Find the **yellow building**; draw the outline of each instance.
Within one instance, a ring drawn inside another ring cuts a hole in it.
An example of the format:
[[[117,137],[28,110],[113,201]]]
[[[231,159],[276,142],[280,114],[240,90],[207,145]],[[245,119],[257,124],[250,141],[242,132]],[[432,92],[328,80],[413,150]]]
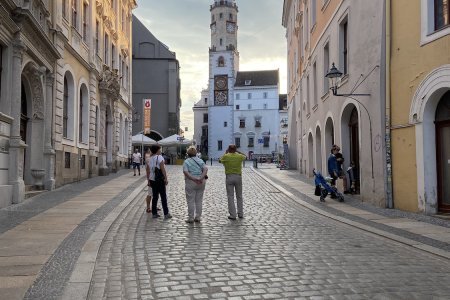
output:
[[[57,63],[55,109],[55,152],[56,186],[98,175],[106,175],[126,166],[130,149],[132,108],[131,89],[131,33],[132,11],[136,6],[135,0],[64,0],[55,2],[57,40],[56,45],[63,58]]]
[[[429,1],[391,0],[389,4],[391,27],[387,32],[391,34],[390,77],[391,91],[387,106],[391,119],[392,167],[393,199],[395,208],[411,211],[419,211],[429,214],[444,212],[450,212],[450,22],[450,9],[449,2],[445,0]]]

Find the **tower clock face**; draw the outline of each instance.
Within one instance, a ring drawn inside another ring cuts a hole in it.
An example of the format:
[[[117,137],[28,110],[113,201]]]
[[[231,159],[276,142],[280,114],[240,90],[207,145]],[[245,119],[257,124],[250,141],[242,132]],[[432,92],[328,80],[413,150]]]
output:
[[[216,91],[215,94],[215,104],[218,105],[226,105],[227,103],[227,92],[225,91]]]
[[[215,85],[216,83],[216,89],[221,90],[222,90],[227,88],[227,78],[225,77],[217,77],[216,80]]]
[[[226,27],[227,32],[230,33],[234,33],[235,31],[235,24],[231,22],[227,22]]]

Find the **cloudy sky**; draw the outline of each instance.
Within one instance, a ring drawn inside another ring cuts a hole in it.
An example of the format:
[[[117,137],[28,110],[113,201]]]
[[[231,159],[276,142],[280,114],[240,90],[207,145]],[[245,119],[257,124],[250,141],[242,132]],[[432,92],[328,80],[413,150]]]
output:
[[[210,36],[210,14],[209,7],[213,0],[137,0],[138,8],[133,12],[153,34],[162,42],[168,46],[171,51],[175,52],[180,64],[181,90],[182,105],[181,110],[181,128],[189,127],[184,137],[192,138],[194,125],[192,108],[194,103],[199,100],[201,90],[207,87],[208,75]],[[239,9],[238,18],[238,50],[240,54],[240,71],[280,69],[280,93],[286,93],[286,44],[285,31],[281,24],[283,0],[236,0]]]

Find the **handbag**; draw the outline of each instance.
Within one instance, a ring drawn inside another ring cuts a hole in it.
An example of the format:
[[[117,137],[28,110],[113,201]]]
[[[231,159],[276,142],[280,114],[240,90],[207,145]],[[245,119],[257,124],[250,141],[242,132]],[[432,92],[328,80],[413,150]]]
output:
[[[201,167],[199,163],[196,161],[194,160],[196,159],[191,158],[201,169],[202,174],[203,172],[203,167]],[[206,175],[205,174],[204,179],[208,179],[208,176]]]
[[[157,159],[156,165],[154,169],[155,177],[154,176],[154,181],[158,183],[163,183],[165,181],[165,177],[161,169],[156,167],[158,164],[158,156]]]

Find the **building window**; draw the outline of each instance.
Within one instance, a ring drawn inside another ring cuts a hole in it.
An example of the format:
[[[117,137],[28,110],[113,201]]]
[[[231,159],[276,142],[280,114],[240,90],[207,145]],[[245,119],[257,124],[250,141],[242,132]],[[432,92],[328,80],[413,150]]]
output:
[[[247,97],[248,99],[252,99],[252,93],[248,93]]]
[[[109,38],[108,34],[105,34],[104,49],[104,64],[106,64],[107,66],[109,59]]]
[[[313,67],[313,100],[314,106],[317,105],[317,78],[317,67],[316,62],[314,62]]]
[[[78,19],[77,11],[77,7],[78,5],[77,0],[72,0],[72,26],[77,29],[77,17]]]
[[[263,93],[263,98],[266,99],[267,99],[268,95],[268,93],[266,92]]]
[[[126,16],[125,11],[126,10],[122,9],[121,16],[121,28],[123,32],[125,32]]]
[[[69,105],[69,90],[67,77],[65,75],[64,79],[64,83],[63,100],[63,137],[67,138],[68,136],[68,121],[69,115],[68,111]]]
[[[62,3],[62,14],[63,18],[67,19],[67,0],[63,0]]]
[[[222,149],[222,143],[223,145],[222,140],[219,140],[218,143],[218,150],[221,151]]]
[[[125,81],[126,79],[125,84],[125,89],[129,90],[128,89],[128,88],[129,80],[128,82],[129,78],[129,68],[127,65],[125,68],[126,73],[125,76]]]
[[[237,148],[240,148],[241,147],[240,142],[240,137],[236,137],[235,140],[235,144]]]
[[[94,136],[95,142],[95,146],[98,146],[98,137],[99,121],[99,110],[98,106],[96,106],[95,113],[95,129]]]
[[[248,140],[248,147],[254,147],[254,137],[249,137]]]
[[[233,16],[230,12],[229,16],[229,20],[232,21],[233,20]]]
[[[0,98],[1,100],[2,81],[2,77],[3,61],[3,47],[4,46],[0,45]]]
[[[83,98],[83,89],[80,89],[79,102],[79,142],[82,143],[83,141],[83,124],[84,126],[83,119]]]
[[[122,60],[122,56],[120,53],[119,56],[118,65],[119,69],[119,73],[120,83],[122,87],[123,85],[123,69]]]
[[[264,136],[263,139],[263,147],[269,147],[270,145],[270,137],[268,136]]]
[[[87,44],[88,34],[88,7],[87,3],[83,3],[83,39]]]
[[[268,106],[267,103],[264,103],[263,106],[264,109],[267,109]]]
[[[71,166],[70,162],[71,158],[70,152],[65,152],[65,168],[71,169],[69,168],[71,167],[70,164]]]
[[[116,62],[115,61],[115,55],[116,53],[115,46],[116,45],[112,44],[111,49],[111,66],[114,70]]]
[[[99,55],[99,34],[100,26],[99,21],[96,21],[96,27],[95,44],[95,49],[96,55]]]
[[[248,110],[251,110],[252,108],[252,104],[248,104],[247,106]]]
[[[218,67],[224,67],[224,57],[220,56],[218,59]]]
[[[434,19],[435,31],[447,26],[450,25],[449,19],[450,13],[450,9],[449,0],[434,0]]]
[[[80,168],[82,169],[86,169],[86,162],[85,164],[86,160],[86,155],[82,155],[80,161]]]
[[[240,105],[236,105],[236,110],[239,110],[240,109]]]
[[[240,94],[238,93],[236,93],[236,100],[240,100]]]
[[[241,119],[240,122],[239,128],[245,128],[245,119]]]
[[[261,120],[260,119],[256,119],[255,122],[255,127],[259,128],[260,126],[261,128]]]
[[[311,29],[316,23],[316,18],[317,8],[316,10],[317,5],[317,3],[316,5],[317,0],[312,0],[311,3]]]
[[[329,58],[329,43],[327,43],[324,48],[323,53],[324,60],[323,61],[323,69],[324,75],[328,73],[330,65]],[[329,79],[324,76],[323,75],[322,81],[323,79],[323,94],[324,94],[328,93],[329,89]]]
[[[221,37],[220,42],[220,46],[222,46],[223,45],[223,41]]]
[[[308,114],[310,111],[310,79],[308,74],[306,82],[306,96],[307,110]]]
[[[203,114],[203,123],[208,123],[208,114],[206,113],[207,114]]]
[[[123,59],[121,62],[122,67],[121,67],[122,69],[121,82],[123,88],[125,85],[125,68],[126,70],[125,66],[125,62]]]
[[[224,122],[224,127],[227,127],[227,122]]]
[[[344,75],[348,74],[348,21],[346,18],[340,25],[340,36],[339,38],[340,44],[339,48],[340,52],[339,56],[340,60],[340,68]]]
[[[114,9],[115,5],[115,0],[111,0],[111,8]]]
[[[204,99],[204,104],[207,104],[207,100],[209,99],[205,98]]]
[[[222,19],[223,17],[223,13],[220,13],[219,15],[219,19]]]

